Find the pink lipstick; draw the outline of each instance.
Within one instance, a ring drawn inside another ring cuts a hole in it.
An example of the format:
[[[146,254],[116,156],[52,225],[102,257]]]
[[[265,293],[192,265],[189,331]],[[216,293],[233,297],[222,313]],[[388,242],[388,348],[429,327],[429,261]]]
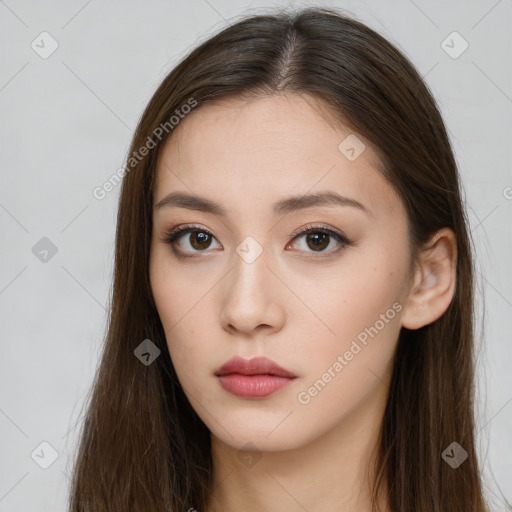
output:
[[[238,397],[253,399],[264,398],[289,385],[298,377],[286,370],[273,361],[266,358],[257,357],[250,360],[246,360],[239,357],[235,357],[226,362],[223,366],[218,369],[215,374],[218,376],[220,383],[225,390]]]

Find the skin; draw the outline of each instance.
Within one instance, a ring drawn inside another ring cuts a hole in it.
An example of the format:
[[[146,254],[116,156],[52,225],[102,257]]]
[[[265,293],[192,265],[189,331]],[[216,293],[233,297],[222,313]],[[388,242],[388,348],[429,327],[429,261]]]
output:
[[[227,210],[227,217],[174,206],[154,209],[150,267],[151,286],[177,376],[194,409],[211,432],[214,486],[208,511],[369,511],[368,483],[371,460],[387,398],[394,352],[401,327],[416,329],[439,318],[448,307],[455,289],[456,248],[453,233],[446,228],[437,233],[423,253],[422,260],[411,274],[406,214],[401,201],[377,168],[378,157],[369,141],[358,135],[367,148],[352,162],[337,147],[352,131],[328,121],[321,104],[309,96],[280,95],[248,101],[230,100],[197,108],[178,125],[158,156],[154,193],[155,205],[169,193],[178,191],[215,200]],[[235,397],[222,388],[214,371],[235,355],[248,359],[258,356],[267,357],[298,376],[292,384],[265,399],[252,400]],[[365,329],[374,325],[397,302],[401,308],[351,360],[306,404],[297,399],[325,374]],[[318,206],[277,216],[271,206],[285,197],[329,190],[361,202],[370,213],[348,206]],[[179,259],[164,240],[166,231],[187,223],[213,232],[211,244],[198,245],[193,233],[184,235],[174,244],[192,257]],[[356,245],[343,247],[332,237],[317,251],[305,234],[293,239],[292,233],[309,225],[324,225],[342,233]],[[235,251],[246,237],[254,237],[263,252],[250,264]]]

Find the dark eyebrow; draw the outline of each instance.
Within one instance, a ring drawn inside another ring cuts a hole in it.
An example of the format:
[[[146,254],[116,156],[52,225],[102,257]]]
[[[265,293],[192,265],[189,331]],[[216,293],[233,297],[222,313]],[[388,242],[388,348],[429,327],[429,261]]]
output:
[[[347,206],[356,208],[372,216],[370,211],[362,204],[356,200],[345,197],[335,192],[329,191],[324,192],[315,193],[299,196],[293,196],[282,200],[274,204],[273,209],[275,215],[282,215],[304,209],[320,206]],[[219,204],[209,199],[180,192],[175,192],[167,195],[153,207],[157,210],[166,207],[178,207],[210,213],[222,217],[227,217],[227,210]]]

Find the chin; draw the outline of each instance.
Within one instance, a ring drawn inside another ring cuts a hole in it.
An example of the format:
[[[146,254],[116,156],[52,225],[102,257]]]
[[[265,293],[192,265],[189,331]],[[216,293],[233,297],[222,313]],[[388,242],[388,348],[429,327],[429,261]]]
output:
[[[261,410],[250,410],[245,409],[229,413],[225,412],[220,416],[223,418],[220,424],[207,417],[206,424],[211,433],[223,443],[236,450],[251,449],[247,446],[249,442],[260,451],[279,451],[296,449],[302,446],[315,437],[313,433],[308,433],[301,428],[300,422],[293,418],[294,413],[290,414],[291,409],[268,412]]]
[[[234,430],[229,430],[232,436],[228,434],[221,428],[210,430],[214,436],[218,438],[222,443],[237,451],[274,452],[291,450],[299,448],[306,443],[300,437],[300,432],[294,436],[273,433],[268,437],[268,430],[259,430],[253,427],[251,428],[247,425],[240,425]]]

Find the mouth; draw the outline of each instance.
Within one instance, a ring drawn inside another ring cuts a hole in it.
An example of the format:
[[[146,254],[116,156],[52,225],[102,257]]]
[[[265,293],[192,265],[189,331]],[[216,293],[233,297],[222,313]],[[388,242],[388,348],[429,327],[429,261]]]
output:
[[[286,387],[296,380],[297,376],[278,365],[273,361],[266,358],[256,358],[247,360],[237,357],[230,360],[217,370],[215,374],[218,378],[222,387],[230,393],[238,397],[249,399],[265,398]]]

